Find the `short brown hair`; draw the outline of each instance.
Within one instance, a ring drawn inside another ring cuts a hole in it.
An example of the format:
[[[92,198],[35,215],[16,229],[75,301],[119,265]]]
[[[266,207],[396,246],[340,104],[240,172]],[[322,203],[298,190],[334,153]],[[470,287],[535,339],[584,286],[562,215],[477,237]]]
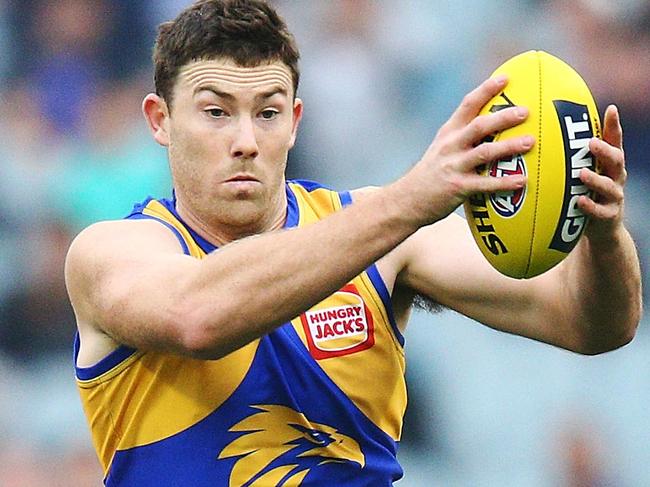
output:
[[[180,69],[185,65],[196,60],[223,58],[230,59],[242,67],[253,67],[267,62],[280,61],[285,63],[291,72],[293,80],[294,97],[298,88],[299,74],[298,64],[299,54],[293,35],[289,32],[285,23],[275,10],[264,0],[199,0],[184,10],[172,21],[165,22],[160,25],[154,49],[153,59],[155,70],[155,91],[171,107],[173,87]]]

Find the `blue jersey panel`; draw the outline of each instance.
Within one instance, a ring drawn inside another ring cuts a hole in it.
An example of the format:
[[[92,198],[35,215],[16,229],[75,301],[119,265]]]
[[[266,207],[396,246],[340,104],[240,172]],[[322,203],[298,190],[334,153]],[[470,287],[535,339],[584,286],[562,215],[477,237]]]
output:
[[[170,438],[151,444],[117,452],[106,482],[107,486],[191,486],[196,487],[268,485],[295,485],[295,479],[301,479],[303,486],[339,485],[344,486],[389,486],[403,475],[396,458],[396,442],[363,415],[325,374],[309,355],[291,325],[286,325],[262,339],[250,370],[242,384],[220,408],[198,423]]]

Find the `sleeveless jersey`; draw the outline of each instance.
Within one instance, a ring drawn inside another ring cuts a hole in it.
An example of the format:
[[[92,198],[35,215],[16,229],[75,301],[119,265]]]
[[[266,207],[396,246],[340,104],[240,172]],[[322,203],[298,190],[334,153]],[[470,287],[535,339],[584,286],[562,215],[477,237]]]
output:
[[[374,264],[335,293],[283,326],[218,360],[200,360],[164,353],[136,350],[121,346],[91,368],[76,367],[77,383],[95,447],[105,473],[106,486],[252,487],[265,486],[388,486],[403,475],[396,456],[406,404],[403,341],[392,314],[389,294]],[[351,202],[349,193],[338,193],[307,181],[288,181],[286,187],[288,202],[286,228],[311,224]],[[173,200],[148,200],[135,207],[129,218],[147,218],[159,221],[175,233],[185,253],[199,259],[216,249],[179,219]],[[80,345],[77,335],[75,361]]]

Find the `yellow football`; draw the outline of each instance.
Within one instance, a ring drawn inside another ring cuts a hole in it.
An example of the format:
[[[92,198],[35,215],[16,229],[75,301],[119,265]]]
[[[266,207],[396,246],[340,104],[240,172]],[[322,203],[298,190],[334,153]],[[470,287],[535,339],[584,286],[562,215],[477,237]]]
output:
[[[523,124],[490,136],[490,141],[528,134],[536,136],[536,144],[529,152],[504,160],[497,161],[480,170],[487,177],[500,177],[511,174],[526,174],[528,182],[525,188],[514,192],[472,195],[464,204],[466,217],[474,238],[481,251],[493,267],[505,275],[516,278],[530,278],[545,272],[563,260],[576,245],[587,223],[587,218],[577,206],[578,196],[590,193],[578,177],[582,168],[595,168],[596,163],[587,146],[591,138],[601,136],[600,120],[594,99],[586,83],[574,69],[563,61],[543,51],[528,51],[512,58],[499,67],[492,75],[507,74],[509,81],[504,91],[494,98],[482,109],[481,115],[512,106],[526,106],[531,114]]]

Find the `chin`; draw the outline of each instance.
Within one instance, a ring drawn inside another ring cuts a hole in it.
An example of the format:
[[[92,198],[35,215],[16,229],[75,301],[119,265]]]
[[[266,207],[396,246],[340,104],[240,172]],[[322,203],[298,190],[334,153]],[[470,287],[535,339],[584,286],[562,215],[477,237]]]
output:
[[[263,205],[258,201],[253,201],[249,199],[238,199],[238,200],[221,203],[217,211],[219,222],[232,227],[240,228],[247,233],[257,233],[262,230],[263,220],[265,214]]]

